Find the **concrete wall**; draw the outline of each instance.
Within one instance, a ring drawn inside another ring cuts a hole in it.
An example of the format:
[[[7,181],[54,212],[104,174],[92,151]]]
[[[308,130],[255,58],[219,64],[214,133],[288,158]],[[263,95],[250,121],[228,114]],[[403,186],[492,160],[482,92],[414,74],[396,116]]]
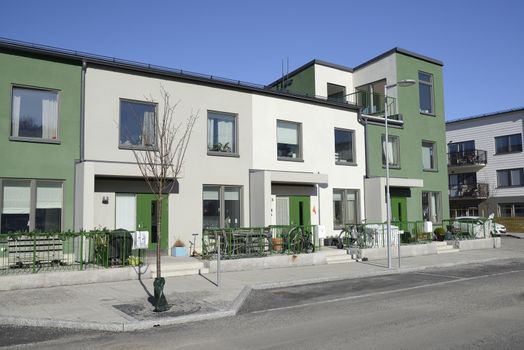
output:
[[[353,74],[349,72],[329,67],[323,65],[315,64],[315,95],[327,97],[328,96],[327,87],[328,83],[344,86],[346,89],[346,94],[349,94],[353,92]]]

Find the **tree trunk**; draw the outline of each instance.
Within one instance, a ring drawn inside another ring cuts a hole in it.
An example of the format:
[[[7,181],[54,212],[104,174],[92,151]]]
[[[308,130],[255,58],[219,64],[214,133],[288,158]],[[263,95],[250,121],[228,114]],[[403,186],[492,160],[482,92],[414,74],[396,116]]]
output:
[[[161,242],[161,224],[163,205],[163,195],[160,195],[157,201],[157,211],[156,216],[157,230],[156,234],[157,236],[156,258],[156,265],[157,269],[156,273],[156,277],[159,278],[161,277],[161,261],[160,256],[161,246],[160,248]]]

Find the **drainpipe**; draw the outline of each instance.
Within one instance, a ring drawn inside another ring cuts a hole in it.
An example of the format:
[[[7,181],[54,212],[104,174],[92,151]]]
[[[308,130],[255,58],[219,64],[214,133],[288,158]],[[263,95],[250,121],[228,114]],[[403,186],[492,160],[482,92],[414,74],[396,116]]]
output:
[[[369,174],[368,169],[369,169],[368,144],[368,121],[366,117],[361,114],[360,110],[359,109],[358,116],[358,120],[363,126],[364,124],[364,133],[365,143],[364,141],[365,149],[365,178],[369,178]]]
[[[85,79],[87,66],[87,62],[85,59],[82,61],[81,84],[81,88],[80,119],[80,161],[81,163],[85,161],[85,103]]]

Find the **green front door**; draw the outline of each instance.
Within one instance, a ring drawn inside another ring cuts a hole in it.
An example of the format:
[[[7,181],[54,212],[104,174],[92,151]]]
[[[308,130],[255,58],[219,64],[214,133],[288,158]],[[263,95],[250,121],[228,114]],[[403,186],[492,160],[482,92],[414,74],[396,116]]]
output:
[[[158,204],[153,194],[137,194],[137,226],[138,230],[149,231],[149,243],[148,250],[156,250],[157,243],[157,208]],[[162,201],[162,215],[160,245],[160,249],[168,249],[168,197],[166,194]]]
[[[311,224],[310,217],[310,196],[289,196],[289,208],[290,212],[289,217],[290,225],[297,226],[295,225],[302,226],[308,226]]]
[[[407,225],[407,197],[391,197],[391,220],[395,225],[399,225],[401,230],[405,230]]]

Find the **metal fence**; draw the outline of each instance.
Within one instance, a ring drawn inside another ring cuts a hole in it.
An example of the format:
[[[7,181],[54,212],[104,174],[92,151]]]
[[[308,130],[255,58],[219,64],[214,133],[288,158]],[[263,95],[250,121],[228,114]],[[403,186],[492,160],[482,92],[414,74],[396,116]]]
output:
[[[310,253],[316,250],[316,240],[313,226],[275,226],[252,228],[244,228],[204,229],[202,237],[202,256],[205,260],[216,256],[220,250],[221,259],[234,259],[246,257],[260,257],[275,254],[289,254]]]
[[[35,273],[47,271],[74,270],[80,270],[128,266],[138,266],[146,263],[145,249],[133,249],[133,237],[130,232],[123,230],[111,231],[70,232],[46,233],[31,232],[0,234],[0,274]]]
[[[471,219],[465,218],[458,220],[454,219],[448,220],[443,220],[442,225],[445,231],[446,237],[448,239],[462,240],[469,239],[489,238],[494,231],[495,224],[493,220],[488,219],[472,218]]]

